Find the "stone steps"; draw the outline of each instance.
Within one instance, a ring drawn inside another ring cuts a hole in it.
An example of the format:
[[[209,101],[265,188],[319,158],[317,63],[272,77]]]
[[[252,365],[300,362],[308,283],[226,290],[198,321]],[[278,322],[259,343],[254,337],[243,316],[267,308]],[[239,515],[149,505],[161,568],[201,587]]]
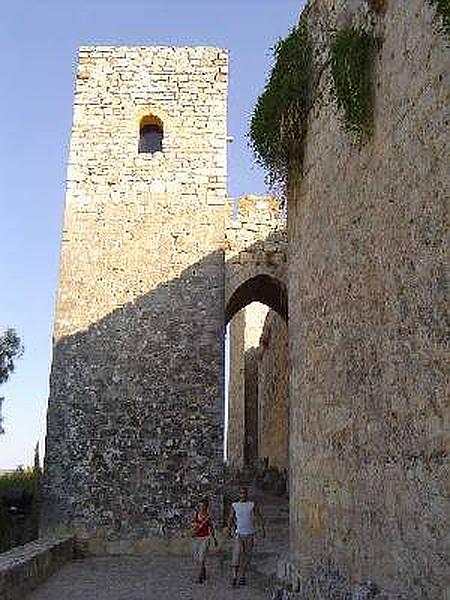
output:
[[[288,552],[289,538],[289,501],[286,495],[278,496],[265,490],[261,490],[250,478],[244,483],[249,487],[250,498],[258,502],[264,515],[266,534],[264,540],[260,536],[256,537],[251,567],[254,574],[266,584],[273,583],[276,577],[278,560]],[[239,483],[234,482],[227,491],[227,497],[235,498]]]
[[[289,502],[286,496],[276,496],[265,491],[256,488],[253,496],[259,503],[264,516],[265,522],[266,536],[264,540],[258,539],[255,545],[255,550],[252,562],[252,570],[267,583],[275,581],[277,570],[277,564],[280,557],[286,554],[288,550],[289,536]]]

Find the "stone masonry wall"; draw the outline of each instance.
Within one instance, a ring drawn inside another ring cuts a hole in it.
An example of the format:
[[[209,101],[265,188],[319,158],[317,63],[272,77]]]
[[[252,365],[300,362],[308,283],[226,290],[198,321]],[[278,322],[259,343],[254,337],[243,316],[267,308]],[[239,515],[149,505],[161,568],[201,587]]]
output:
[[[262,304],[254,302],[237,313],[230,322],[229,336],[230,350],[230,367],[228,400],[229,410],[228,433],[228,462],[232,468],[241,469],[248,460],[254,458],[257,454],[257,438],[258,408],[257,404],[258,392],[257,359],[256,350],[259,345],[259,340],[268,308]]]
[[[230,202],[227,208],[228,217],[225,232],[225,292],[226,318],[230,320],[235,313],[253,301],[262,302],[277,309],[280,301],[276,295],[280,286],[286,284],[287,243],[286,220],[280,208],[279,201],[274,198],[258,196],[243,196],[237,200],[237,213],[233,214],[233,206]],[[267,279],[273,282],[273,286],[267,285]],[[265,282],[258,285],[263,277]],[[276,288],[275,293],[272,288]]]
[[[245,352],[244,348],[245,334],[245,310],[241,310],[234,316],[229,325],[229,369],[228,392],[228,420],[227,443],[227,461],[232,470],[239,470],[244,467],[245,427]]]
[[[72,537],[64,536],[39,539],[14,548],[0,554],[0,597],[4,600],[22,600],[29,595],[32,590],[42,584],[53,574],[74,557],[74,541]]]
[[[70,151],[50,394],[46,456],[46,489],[44,529],[64,525],[92,541],[95,551],[140,551],[154,539],[170,538],[188,525],[190,512],[198,497],[209,493],[221,481],[222,457],[224,268],[223,253],[226,152],[227,53],[219,48],[123,47],[87,47],[80,50]],[[163,151],[152,154],[138,154],[139,125],[142,118],[150,115],[161,119],[164,128]]]
[[[268,458],[269,466],[274,466],[281,470],[288,469],[289,409],[288,397],[289,387],[288,336],[287,325],[281,317],[273,311],[269,311],[265,321],[260,341],[258,363],[258,410],[259,456]]]
[[[334,100],[329,66],[325,62],[314,107],[309,118],[303,180],[288,199],[289,261],[289,314],[291,374],[290,473],[291,549],[303,578],[326,564],[354,581],[371,579],[390,593],[421,600],[442,598],[450,592],[444,579],[448,573],[448,448],[448,285],[445,244],[450,183],[450,56],[449,39],[443,31],[433,3],[423,0],[385,1],[386,14],[372,12],[363,0],[317,0],[309,3],[309,30],[318,44],[324,42],[335,27],[354,22],[373,28],[382,41],[375,72],[375,127],[372,139],[360,145],[345,130]]]
[[[273,198],[256,196],[242,196],[235,202],[229,201],[227,205],[227,218],[225,230],[225,318],[230,320],[230,358],[228,448],[228,460],[231,467],[241,469],[244,465],[244,454],[255,456],[257,441],[257,381],[250,382],[250,371],[254,371],[255,363],[250,358],[253,349],[258,346],[263,324],[268,308],[259,303],[274,300],[273,295],[279,295],[274,299],[279,305],[280,286],[285,286],[287,250],[286,229],[286,221],[280,210],[279,202]],[[257,280],[260,276],[272,278],[274,284],[268,295],[265,279],[262,283]],[[248,447],[248,433],[254,441]],[[246,388],[249,404],[246,406]]]
[[[251,464],[258,455],[258,391],[259,384],[258,375],[258,353],[259,341],[262,333],[263,327],[268,311],[268,307],[261,303],[257,302],[253,302],[245,308],[246,321],[245,328],[246,341],[245,346],[245,392],[244,396],[245,414],[245,450],[244,454],[246,464]]]

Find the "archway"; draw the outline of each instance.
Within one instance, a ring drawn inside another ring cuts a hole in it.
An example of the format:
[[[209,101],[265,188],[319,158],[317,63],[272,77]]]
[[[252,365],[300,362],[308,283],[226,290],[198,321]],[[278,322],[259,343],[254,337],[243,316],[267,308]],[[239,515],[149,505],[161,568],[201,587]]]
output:
[[[278,489],[287,484],[288,454],[288,342],[287,326],[288,310],[287,291],[284,282],[270,275],[260,273],[240,284],[230,295],[226,308],[226,320],[229,325],[227,331],[229,346],[227,401],[228,414],[227,433],[227,461],[233,471],[245,471],[255,477],[272,478],[272,483]]]
[[[253,302],[261,302],[279,314],[283,320],[287,322],[288,316],[288,311],[287,292],[286,285],[281,280],[266,273],[261,273],[247,280],[231,293],[226,306],[225,314],[226,324],[230,321],[237,312]]]

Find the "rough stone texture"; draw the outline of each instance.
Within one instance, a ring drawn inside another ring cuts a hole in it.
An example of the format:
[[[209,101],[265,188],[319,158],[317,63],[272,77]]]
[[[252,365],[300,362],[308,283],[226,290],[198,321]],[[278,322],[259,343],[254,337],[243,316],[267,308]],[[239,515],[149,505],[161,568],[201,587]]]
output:
[[[450,154],[450,52],[448,39],[441,31],[431,3],[424,0],[386,1],[386,15],[368,15],[365,1],[316,0],[309,5],[309,29],[316,40],[326,39],[334,24],[372,21],[383,42],[376,65],[375,131],[372,140],[359,146],[343,128],[332,94],[329,66],[325,66],[319,85],[319,93],[309,119],[303,180],[288,199],[289,263],[289,316],[291,373],[290,392],[290,496],[291,552],[303,578],[328,561],[351,581],[371,580],[394,595],[402,592],[410,599],[437,599],[445,596],[448,561],[448,475],[449,417],[447,397],[448,290],[445,269],[445,242],[450,182],[449,158]]]
[[[228,210],[228,219],[225,234],[225,258],[226,262],[225,285],[226,320],[228,321],[242,308],[254,301],[262,302],[287,317],[286,275],[287,247],[286,220],[283,215],[278,201],[272,198],[256,196],[245,196],[238,199],[237,216],[233,216],[233,208],[230,203]]]
[[[216,488],[221,479],[222,459],[224,265],[223,254],[226,153],[227,52],[217,48],[149,48],[101,47],[80,49],[69,163],[48,419],[44,529],[68,524],[80,537],[90,538],[96,551],[115,551],[121,544],[136,552],[151,539],[186,528],[194,501]],[[163,152],[138,154],[139,121],[150,114],[161,119],[164,127]]]
[[[225,290],[226,320],[230,321],[230,362],[228,456],[230,466],[241,469],[244,465],[246,455],[249,460],[257,457],[257,391],[256,356],[252,348],[258,347],[262,324],[259,314],[267,314],[267,307],[261,312],[253,302],[260,302],[279,311],[286,319],[287,313],[286,272],[287,250],[286,221],[278,201],[269,197],[245,196],[238,199],[235,214],[232,202],[228,207],[228,219],[225,232]],[[246,311],[238,312],[247,306]],[[250,384],[251,377],[254,383]],[[246,392],[248,400],[246,405]]]
[[[288,329],[284,320],[275,311],[270,311],[266,318],[260,340],[258,362],[258,453],[261,458],[267,458],[268,465],[283,470],[288,469],[289,411],[288,395],[289,385]]]
[[[230,321],[228,330],[229,340],[229,367],[228,390],[228,420],[227,443],[227,462],[233,471],[242,469],[244,465],[245,425],[245,405],[244,401],[245,393],[245,309],[238,312]]]
[[[21,600],[36,587],[42,583],[65,563],[71,560],[73,553],[73,537],[55,537],[54,538],[40,539],[0,554],[0,597],[4,600]]]
[[[257,354],[256,350],[259,344],[259,339],[268,309],[265,305],[255,302],[242,309],[231,319],[229,332],[230,348],[230,364],[228,402],[228,463],[232,468],[241,469],[248,461],[257,456],[257,446],[258,408],[257,401],[258,393]]]

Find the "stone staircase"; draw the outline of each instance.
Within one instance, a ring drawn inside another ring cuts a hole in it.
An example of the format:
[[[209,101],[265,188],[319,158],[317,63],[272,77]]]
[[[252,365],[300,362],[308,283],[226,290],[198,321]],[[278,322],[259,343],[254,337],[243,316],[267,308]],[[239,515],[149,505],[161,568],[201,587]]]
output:
[[[261,490],[254,486],[252,487],[253,497],[259,504],[262,510],[265,520],[266,538],[258,536],[255,544],[255,548],[252,563],[252,570],[254,571],[268,582],[274,582],[276,577],[278,560],[283,556],[287,555],[289,548],[289,503],[286,495],[278,496],[265,490]]]

